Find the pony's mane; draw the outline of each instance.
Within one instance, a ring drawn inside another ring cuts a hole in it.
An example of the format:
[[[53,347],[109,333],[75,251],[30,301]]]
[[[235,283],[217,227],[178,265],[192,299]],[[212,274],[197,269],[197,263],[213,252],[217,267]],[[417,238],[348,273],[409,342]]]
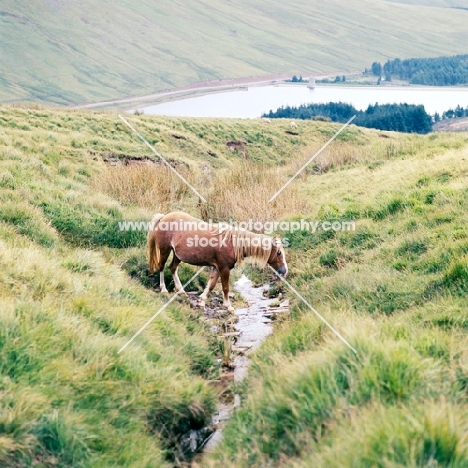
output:
[[[251,232],[246,230],[230,227],[224,230],[220,230],[224,235],[228,242],[232,242],[236,262],[239,266],[245,260],[246,260],[261,268],[265,267],[270,256],[273,245],[273,238],[262,234]]]

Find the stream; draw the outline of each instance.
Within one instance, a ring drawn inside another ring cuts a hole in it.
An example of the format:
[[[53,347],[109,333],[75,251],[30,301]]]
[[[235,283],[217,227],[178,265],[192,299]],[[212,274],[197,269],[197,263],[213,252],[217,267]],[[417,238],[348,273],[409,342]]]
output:
[[[258,348],[265,338],[272,333],[271,318],[272,314],[286,312],[288,308],[288,301],[284,301],[277,307],[270,307],[274,303],[279,303],[277,298],[269,299],[264,296],[264,292],[270,288],[268,284],[258,287],[254,287],[252,282],[244,275],[235,283],[234,288],[248,303],[248,307],[234,310],[239,320],[234,325],[236,341],[231,349],[235,356],[233,360],[234,374],[234,382],[238,383],[246,377],[248,369],[248,354]],[[204,445],[204,452],[212,451],[222,438],[223,427],[230,418],[235,410],[240,404],[240,396],[235,393],[233,401],[220,403],[212,421],[215,430]]]

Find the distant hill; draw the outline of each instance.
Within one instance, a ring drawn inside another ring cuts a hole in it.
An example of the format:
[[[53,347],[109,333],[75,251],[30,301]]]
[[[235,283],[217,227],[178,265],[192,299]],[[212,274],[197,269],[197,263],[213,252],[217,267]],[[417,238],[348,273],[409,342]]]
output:
[[[360,69],[375,60],[383,61],[396,57],[426,57],[465,53],[468,41],[468,11],[405,5],[381,0],[319,1],[241,0],[235,3],[216,0],[174,2],[143,0],[134,3],[122,0],[106,2],[59,0],[3,0],[0,7],[0,103],[24,100],[71,104],[144,94],[201,81],[279,73],[333,72]]]
[[[414,5],[419,5],[435,7],[454,8],[464,8],[468,9],[468,0],[387,0],[391,2],[400,3]]]

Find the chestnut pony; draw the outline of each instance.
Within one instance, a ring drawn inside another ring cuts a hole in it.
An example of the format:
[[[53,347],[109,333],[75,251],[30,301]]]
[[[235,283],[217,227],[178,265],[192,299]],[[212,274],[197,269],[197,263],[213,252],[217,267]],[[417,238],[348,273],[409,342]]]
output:
[[[175,288],[179,291],[183,288],[177,273],[178,265],[182,262],[198,266],[209,266],[213,267],[208,284],[200,297],[200,306],[204,307],[209,294],[214,288],[220,276],[221,278],[224,299],[223,304],[231,313],[234,309],[229,300],[229,282],[230,270],[237,264],[241,264],[245,258],[249,257],[252,262],[261,268],[268,264],[276,270],[280,275],[286,275],[288,270],[284,250],[279,239],[222,224],[209,224],[183,212],[172,212],[166,215],[156,214],[152,221],[148,237],[149,263],[150,275],[157,270],[160,275],[160,284],[161,292],[167,292],[164,280],[164,266],[171,252],[173,256],[170,269],[174,279]]]

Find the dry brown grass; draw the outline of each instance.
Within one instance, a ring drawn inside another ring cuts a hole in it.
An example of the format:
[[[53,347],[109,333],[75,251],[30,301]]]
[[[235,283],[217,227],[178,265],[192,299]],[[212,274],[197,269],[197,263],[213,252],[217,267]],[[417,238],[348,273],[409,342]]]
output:
[[[372,148],[368,147],[358,146],[350,143],[334,142],[334,144],[328,148],[313,161],[309,170],[312,169],[318,173],[328,172],[331,168],[350,165],[358,163],[370,158],[372,155]]]
[[[165,167],[144,165],[107,167],[94,179],[94,187],[125,204],[133,204],[143,208],[164,213],[177,210],[187,211],[204,219],[241,221],[249,218],[263,222],[280,219],[293,214],[305,213],[309,211],[309,201],[298,190],[299,185],[313,173],[321,173],[329,171],[333,167],[354,164],[369,156],[370,147],[356,147],[348,143],[338,143],[335,147],[329,148],[314,161],[272,203],[268,201],[307,161],[321,146],[304,149],[298,157],[290,160],[287,165],[277,166],[267,165],[245,160],[233,167],[215,172],[210,175],[193,172],[182,166],[176,168],[207,199],[207,203],[198,203],[192,191],[172,171]]]
[[[272,195],[281,188],[293,173],[294,168],[266,166],[247,161],[232,168],[219,172],[208,179],[200,174],[190,173],[182,168],[176,168],[207,199],[207,203],[198,203],[195,195],[172,171],[164,167],[147,165],[106,167],[93,181],[94,188],[109,195],[124,204],[136,205],[142,208],[164,213],[177,210],[187,211],[205,219],[222,220],[234,219],[238,221],[249,219],[264,221],[281,218],[288,214],[303,212],[306,207],[306,201],[300,198],[293,184],[286,189],[285,193],[273,202],[268,202]]]
[[[292,183],[282,195],[270,203],[270,198],[288,181],[287,168],[277,168],[245,161],[227,172],[220,174],[214,179],[212,188],[207,199],[208,203],[201,206],[202,217],[206,219],[226,220],[233,219],[237,221],[252,219],[264,222],[279,219],[287,215],[304,211],[307,205],[307,201],[300,197]]]
[[[310,213],[314,211],[309,197],[305,197],[303,192],[304,184],[312,183],[315,176],[337,168],[367,162],[371,163],[389,159],[400,151],[402,145],[411,146],[413,141],[385,141],[362,143],[336,141],[307,166],[289,186],[270,204],[270,199],[320,149],[323,142],[317,142],[299,149],[295,157],[290,159],[283,165],[264,164],[248,160],[239,161],[235,166],[207,173],[189,169],[181,164],[176,169],[207,199],[207,203],[201,203],[189,187],[169,169],[163,166],[147,165],[106,167],[94,180],[94,187],[125,204],[132,204],[154,212],[185,211],[204,219],[241,221],[251,219],[263,222],[281,219],[292,215]]]
[[[137,165],[133,166],[123,166],[107,167],[93,181],[94,188],[109,195],[124,204],[134,204],[140,207],[156,211],[165,212],[189,206],[192,198],[190,188],[167,167],[154,165]],[[181,167],[177,169],[186,179],[191,179],[191,175]]]

